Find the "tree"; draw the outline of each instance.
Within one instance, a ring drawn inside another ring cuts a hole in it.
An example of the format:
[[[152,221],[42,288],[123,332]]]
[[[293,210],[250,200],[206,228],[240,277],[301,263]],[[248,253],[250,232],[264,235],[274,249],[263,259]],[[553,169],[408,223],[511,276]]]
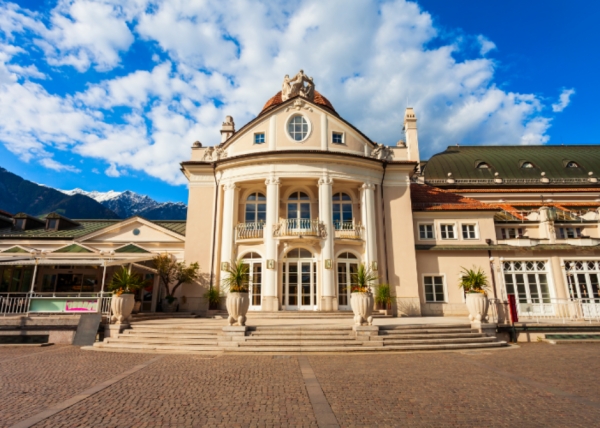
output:
[[[199,272],[200,268],[198,263],[192,263],[188,266],[185,262],[178,262],[175,257],[172,256],[167,253],[155,255],[153,260],[153,264],[161,280],[165,287],[166,293],[165,299],[171,304],[175,299],[174,295],[177,289],[184,283],[193,281],[199,278]]]

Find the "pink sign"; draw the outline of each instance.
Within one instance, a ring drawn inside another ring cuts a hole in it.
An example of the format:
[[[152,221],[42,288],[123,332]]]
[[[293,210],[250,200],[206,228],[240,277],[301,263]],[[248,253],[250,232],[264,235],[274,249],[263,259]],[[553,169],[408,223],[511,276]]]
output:
[[[65,307],[65,312],[98,312],[98,300],[67,300]]]

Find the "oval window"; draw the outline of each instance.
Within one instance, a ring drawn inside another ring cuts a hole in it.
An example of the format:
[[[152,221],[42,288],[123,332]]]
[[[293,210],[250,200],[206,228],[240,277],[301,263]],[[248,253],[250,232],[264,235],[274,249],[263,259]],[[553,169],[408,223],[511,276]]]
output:
[[[288,124],[288,133],[291,138],[295,141],[303,141],[307,136],[309,132],[309,126],[308,122],[304,117],[300,115],[295,115],[297,116],[292,117]]]

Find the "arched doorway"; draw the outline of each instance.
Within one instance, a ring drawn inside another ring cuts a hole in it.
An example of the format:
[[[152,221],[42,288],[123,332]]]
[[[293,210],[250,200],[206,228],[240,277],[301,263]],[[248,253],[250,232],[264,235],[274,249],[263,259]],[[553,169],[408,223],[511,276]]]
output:
[[[338,302],[338,308],[341,310],[347,310],[351,309],[350,303],[351,293],[351,288],[356,285],[356,275],[359,262],[357,256],[349,252],[343,252],[338,256],[337,263]]]
[[[301,248],[297,248],[289,251],[284,258],[282,270],[282,283],[283,287],[282,300],[282,305],[285,310],[316,310],[317,304],[317,265],[313,254],[308,250]]]
[[[248,266],[249,282],[249,288],[250,310],[260,310],[262,303],[261,295],[262,291],[262,258],[257,252],[251,252],[244,255],[242,258],[243,263]]]

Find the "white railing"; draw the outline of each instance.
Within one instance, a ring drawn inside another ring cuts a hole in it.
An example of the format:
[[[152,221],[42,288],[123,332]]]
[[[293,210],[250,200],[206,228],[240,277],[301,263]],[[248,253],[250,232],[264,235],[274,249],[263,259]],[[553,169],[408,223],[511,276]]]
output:
[[[22,293],[18,293],[10,294],[9,293],[0,295],[0,314],[4,316],[9,315],[14,315],[25,314],[29,311],[30,298],[29,294]]]
[[[335,238],[346,239],[362,239],[363,227],[360,223],[350,222],[334,222],[334,230]]]
[[[324,237],[325,231],[322,223],[317,219],[280,219],[279,223],[275,225],[273,233],[275,237],[292,236],[315,236]]]
[[[254,222],[250,223],[241,223],[237,224],[236,229],[236,239],[248,239],[263,238],[264,222]]]
[[[540,299],[532,299],[528,302],[516,302],[517,314],[520,322],[523,321],[558,321],[563,323],[570,322],[584,321],[589,322],[600,322],[600,298],[592,299],[571,299],[544,298]],[[490,305],[489,318],[491,322],[506,323],[510,322],[508,302],[504,302],[499,299],[490,299]]]
[[[105,295],[100,298],[100,302],[99,309],[101,313],[104,316],[108,316],[110,319],[111,312],[111,308],[112,294],[107,296]]]

